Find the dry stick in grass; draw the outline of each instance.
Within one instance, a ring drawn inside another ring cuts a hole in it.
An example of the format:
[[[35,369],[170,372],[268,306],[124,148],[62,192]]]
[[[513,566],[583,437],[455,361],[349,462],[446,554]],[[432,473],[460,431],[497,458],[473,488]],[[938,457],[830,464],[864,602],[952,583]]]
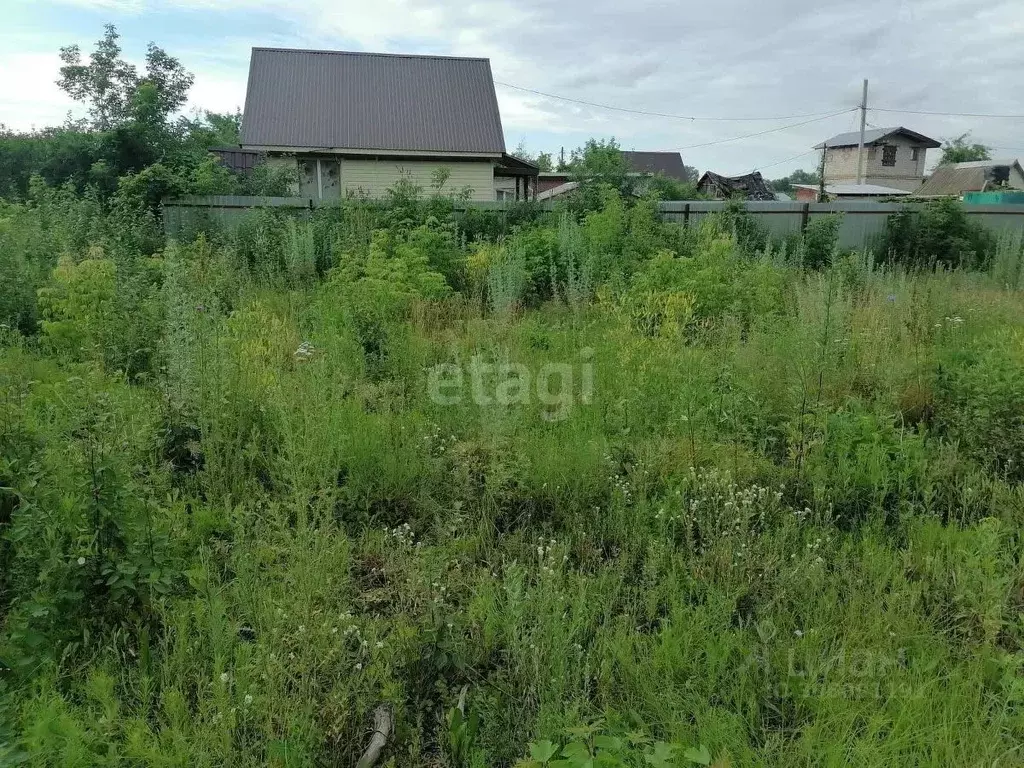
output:
[[[393,728],[391,708],[386,704],[380,704],[374,711],[374,729],[369,744],[358,762],[355,768],[372,768],[378,760],[383,749],[386,745]]]

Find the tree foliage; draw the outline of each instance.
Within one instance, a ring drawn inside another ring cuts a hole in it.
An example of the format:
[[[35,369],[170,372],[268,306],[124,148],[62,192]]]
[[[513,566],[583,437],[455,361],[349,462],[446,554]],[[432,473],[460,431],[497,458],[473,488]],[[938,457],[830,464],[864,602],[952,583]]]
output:
[[[808,171],[799,169],[786,176],[778,179],[772,180],[769,183],[773,190],[777,192],[792,193],[796,184],[811,184],[816,185],[820,183],[820,174],[816,171]]]
[[[135,67],[123,59],[119,33],[113,23],[104,26],[104,37],[98,41],[87,63],[83,63],[81,48],[76,45],[61,48],[60,57],[63,64],[57,85],[74,99],[89,105],[89,126],[95,130],[106,131],[115,128],[133,117],[138,118],[140,108],[151,119],[165,119],[186,103],[188,92],[194,81],[194,76],[185,70],[179,61],[151,42],[147,46],[145,76],[140,77]],[[149,91],[140,98],[139,90],[148,85]]]
[[[991,156],[989,147],[983,144],[970,142],[970,134],[966,133],[944,142],[942,149],[943,153],[940,160],[940,164],[946,164],[990,160]]]
[[[51,187],[69,186],[79,193],[89,190],[100,200],[157,214],[162,194],[243,194],[270,195],[286,193],[291,177],[262,164],[245,176],[233,174],[208,153],[213,146],[238,144],[242,112],[224,113],[205,112],[201,117],[180,115],[194,79],[180,61],[152,42],[147,45],[144,68],[141,73],[123,58],[119,32],[111,23],[87,58],[77,45],[60,48],[61,70],[58,85],[74,99],[88,106],[87,118],[32,132],[15,132],[0,125],[0,198],[29,199],[34,177]]]

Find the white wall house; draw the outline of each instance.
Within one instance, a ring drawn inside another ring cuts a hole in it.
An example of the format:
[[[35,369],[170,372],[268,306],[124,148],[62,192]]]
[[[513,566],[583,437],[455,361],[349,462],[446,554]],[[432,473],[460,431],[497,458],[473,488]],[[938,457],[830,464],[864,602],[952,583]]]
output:
[[[924,179],[927,149],[940,147],[942,143],[902,127],[866,130],[864,154],[864,183],[912,192],[922,185]],[[852,132],[838,135],[816,146],[825,152],[824,178],[826,185],[856,184],[858,180],[859,132]]]

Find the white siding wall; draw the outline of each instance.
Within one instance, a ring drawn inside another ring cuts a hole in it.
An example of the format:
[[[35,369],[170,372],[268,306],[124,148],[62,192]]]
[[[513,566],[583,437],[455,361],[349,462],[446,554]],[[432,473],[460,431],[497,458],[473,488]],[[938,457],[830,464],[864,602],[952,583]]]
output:
[[[470,199],[480,201],[491,201],[495,199],[495,191],[492,161],[488,160],[458,162],[395,160],[359,160],[346,158],[342,160],[341,173],[342,188],[345,193],[364,194],[370,197],[383,197],[386,191],[404,176],[429,192],[433,174],[440,167],[448,168],[451,174],[444,188],[444,192],[460,192],[465,186],[474,190]]]
[[[457,193],[467,186],[473,189],[472,201],[493,201],[495,197],[495,181],[492,161],[486,160],[459,162],[395,160],[366,160],[341,158],[341,193],[363,194],[370,197],[383,197],[387,189],[395,184],[404,173],[415,183],[421,186],[429,193],[433,174],[439,167],[446,167],[452,172],[443,190],[448,193]],[[296,173],[296,179],[291,186],[290,193],[294,195],[306,195],[306,190],[301,188],[298,178],[299,160],[293,155],[267,156],[267,163],[277,168],[286,168]],[[338,163],[337,156],[321,156],[325,162]],[[325,166],[323,178],[324,183],[329,186],[329,177]],[[309,196],[316,196],[315,191],[310,187]],[[327,193],[324,197],[338,197]],[[511,188],[514,192],[514,178]]]

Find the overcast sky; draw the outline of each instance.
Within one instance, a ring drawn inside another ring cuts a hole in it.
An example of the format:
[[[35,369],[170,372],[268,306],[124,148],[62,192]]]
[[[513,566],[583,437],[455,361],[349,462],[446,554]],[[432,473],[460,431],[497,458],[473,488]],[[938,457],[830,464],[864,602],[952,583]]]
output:
[[[870,104],[894,110],[1024,115],[1024,0],[818,0],[734,0],[654,2],[647,0],[137,0],[3,0],[5,22],[0,32],[0,123],[22,130],[61,123],[68,111],[83,111],[56,88],[60,46],[78,42],[88,53],[107,22],[118,25],[127,58],[139,60],[150,39],[166,49],[196,75],[190,107],[229,112],[243,105],[250,47],[267,46],[488,56],[496,81],[574,99],[663,114],[723,118],[765,118],[754,121],[704,121],[617,112],[496,86],[509,150],[522,141],[531,152],[569,150],[592,136],[616,138],[625,150],[680,149],[687,164],[728,174],[760,169],[771,178],[817,164],[812,146],[831,135],[858,128],[856,111],[820,118],[858,105],[863,77],[871,80]],[[993,145],[996,157],[1024,157],[1024,120],[908,114],[871,110],[867,121],[877,127],[902,125],[940,140],[971,131],[975,140]],[[805,124],[725,143],[697,146],[810,121]]]

